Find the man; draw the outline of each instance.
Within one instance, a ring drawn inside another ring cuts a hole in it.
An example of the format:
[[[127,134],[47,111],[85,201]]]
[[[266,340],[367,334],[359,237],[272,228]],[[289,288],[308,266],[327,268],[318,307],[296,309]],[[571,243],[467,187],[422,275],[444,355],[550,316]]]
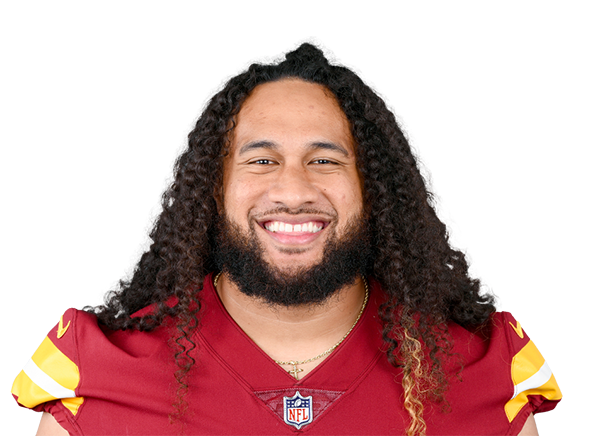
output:
[[[39,434],[250,434],[279,434],[305,432],[316,434],[537,434],[532,414],[552,409],[562,396],[545,361],[514,318],[505,313],[495,313],[492,296],[480,294],[479,282],[469,277],[464,255],[449,246],[446,230],[427,200],[429,196],[409,146],[393,116],[381,100],[351,70],[329,64],[319,49],[305,43],[276,65],[255,65],[231,80],[210,102],[189,137],[189,147],[177,161],[175,181],[164,196],[163,209],[151,234],[153,244],[140,260],[130,281],[108,296],[106,305],[85,312],[68,309],[16,380],[12,391],[19,404],[44,412]]]

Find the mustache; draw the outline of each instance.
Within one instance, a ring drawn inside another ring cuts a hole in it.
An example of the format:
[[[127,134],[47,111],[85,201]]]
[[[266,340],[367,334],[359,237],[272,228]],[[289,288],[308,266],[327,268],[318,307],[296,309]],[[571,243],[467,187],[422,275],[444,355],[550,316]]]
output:
[[[301,207],[294,209],[285,206],[281,206],[276,208],[270,209],[266,211],[263,211],[251,216],[256,219],[259,219],[265,216],[282,214],[293,215],[300,215],[304,214],[311,215],[320,215],[328,217],[332,220],[336,220],[338,216],[334,210],[328,211],[324,211],[319,209],[308,207]]]

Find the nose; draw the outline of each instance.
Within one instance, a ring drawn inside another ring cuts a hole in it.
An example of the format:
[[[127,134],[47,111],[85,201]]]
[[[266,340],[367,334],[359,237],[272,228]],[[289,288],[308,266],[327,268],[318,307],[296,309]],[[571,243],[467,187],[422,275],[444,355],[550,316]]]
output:
[[[319,194],[319,190],[311,180],[311,173],[302,165],[283,165],[268,192],[268,197],[271,202],[281,206],[285,206],[291,209],[295,209],[305,205],[317,202]]]

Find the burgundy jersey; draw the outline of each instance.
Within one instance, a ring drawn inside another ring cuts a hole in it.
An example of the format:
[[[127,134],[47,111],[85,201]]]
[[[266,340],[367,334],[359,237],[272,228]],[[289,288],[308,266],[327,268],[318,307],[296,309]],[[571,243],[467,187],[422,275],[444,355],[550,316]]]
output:
[[[180,420],[169,422],[177,400],[173,336],[169,323],[151,332],[112,331],[99,326],[94,315],[73,309],[67,310],[14,382],[12,393],[21,406],[50,413],[71,435],[264,434],[403,434],[411,421],[402,404],[401,370],[391,367],[385,355],[377,309],[385,297],[378,284],[370,280],[371,295],[362,317],[348,337],[319,365],[303,378],[297,380],[265,354],[238,326],[222,305],[212,283],[212,275],[206,278],[201,296],[200,326],[191,338],[196,346],[190,355],[196,360],[188,377],[187,408]],[[443,408],[435,404],[426,407],[424,413],[428,435],[517,435],[530,414],[553,409],[562,395],[546,362],[515,319],[509,313],[495,313],[485,338],[450,322],[449,330],[460,358],[446,364],[449,385],[446,396],[449,407]]]

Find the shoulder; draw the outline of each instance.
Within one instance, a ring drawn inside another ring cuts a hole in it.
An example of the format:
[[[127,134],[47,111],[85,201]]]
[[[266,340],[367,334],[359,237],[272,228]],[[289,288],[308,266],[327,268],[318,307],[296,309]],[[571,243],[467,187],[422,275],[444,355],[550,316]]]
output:
[[[501,352],[504,354],[512,356],[516,354],[530,343],[532,343],[519,321],[516,320],[510,312],[494,312],[486,322],[481,325],[471,328],[465,328],[450,321],[448,328],[449,332],[455,343],[455,346],[460,348],[467,344],[469,345],[476,344],[484,348],[486,352]]]
[[[454,343],[454,351],[470,360],[492,359],[505,365],[511,370],[511,377],[516,384],[540,371],[547,372],[548,366],[541,354],[519,321],[510,312],[497,312],[492,314],[486,323],[473,329],[467,329],[453,323],[449,324],[448,329]]]
[[[20,405],[31,408],[36,408],[39,404],[61,398],[70,398],[75,397],[74,390],[79,384],[78,353],[78,343],[80,339],[77,330],[88,330],[85,326],[94,325],[98,331],[97,324],[93,315],[74,309],[69,309],[60,317],[58,322],[43,339],[40,345],[14,382],[12,392]]]
[[[110,330],[99,324],[95,314],[75,309],[68,309],[58,318],[58,322],[43,339],[40,345],[13,383],[12,392],[19,405],[39,411],[50,411],[60,404],[75,415],[85,396],[89,394],[89,386],[102,382],[106,384],[110,383],[109,373],[118,371],[124,362],[131,363],[132,359],[164,354],[168,357],[171,353],[161,353],[161,347],[168,347],[168,334],[162,327],[150,333],[128,330]]]
[[[469,331],[455,324],[449,325],[449,331],[454,341],[454,351],[463,358],[464,374],[482,386],[492,386],[500,391],[503,398],[499,398],[503,406],[506,417],[515,426],[522,426],[529,414],[547,411],[553,409],[563,396],[549,365],[526,332],[519,321],[508,312],[497,312],[492,315],[487,322],[474,331]]]
[[[98,338],[104,336],[94,315],[77,309],[69,309],[60,316],[57,323],[44,338],[36,351],[17,377],[13,385],[13,394],[20,405],[31,408],[35,408],[40,404],[57,399],[75,397],[75,392],[80,380],[80,343],[95,343],[94,337]]]

